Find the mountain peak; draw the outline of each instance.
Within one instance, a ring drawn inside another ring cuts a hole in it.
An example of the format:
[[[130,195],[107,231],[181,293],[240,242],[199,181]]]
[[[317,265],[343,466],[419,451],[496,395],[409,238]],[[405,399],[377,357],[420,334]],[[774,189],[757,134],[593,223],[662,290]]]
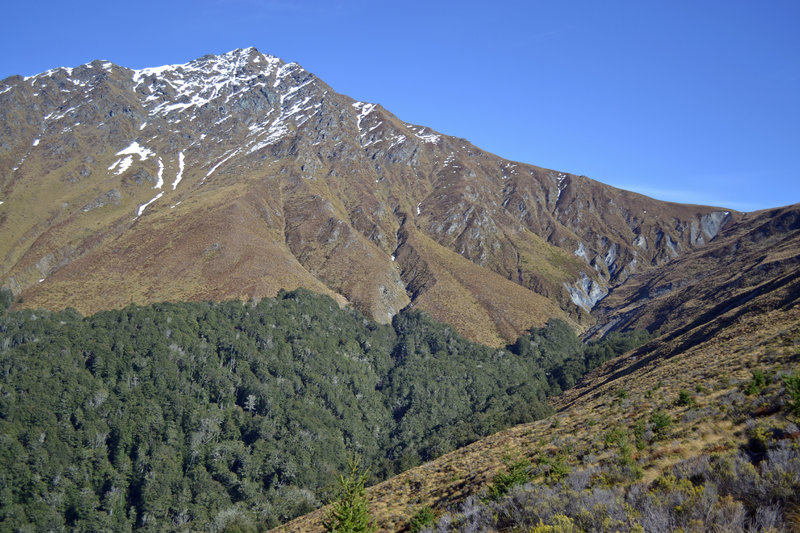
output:
[[[409,303],[453,324],[472,339],[497,346],[555,315],[587,327],[593,324],[589,313],[607,293],[635,273],[667,262],[707,243],[738,217],[695,206],[670,205],[599,184],[587,178],[504,160],[461,140],[401,120],[379,105],[357,101],[338,93],[302,67],[248,47],[176,64],[132,70],[100,60],[74,69],[54,69],[31,80],[7,79],[0,88],[0,110],[10,128],[0,133],[0,225],[5,233],[0,241],[0,280],[34,305],[73,305],[85,311],[151,299],[211,299],[274,296],[278,289],[302,286],[345,300],[372,317],[386,321]],[[90,301],[76,287],[104,294],[119,294]],[[32,208],[28,190],[49,191]],[[106,272],[85,281],[86,273]]]
[[[134,70],[134,81],[137,85],[143,78],[150,76],[156,76],[172,74],[182,81],[189,77],[195,78],[210,77],[209,82],[214,83],[227,80],[234,81],[246,74],[258,73],[268,75],[278,66],[286,63],[280,59],[274,56],[262,54],[253,47],[243,49],[238,49],[218,55],[209,54],[184,64],[173,64]]]

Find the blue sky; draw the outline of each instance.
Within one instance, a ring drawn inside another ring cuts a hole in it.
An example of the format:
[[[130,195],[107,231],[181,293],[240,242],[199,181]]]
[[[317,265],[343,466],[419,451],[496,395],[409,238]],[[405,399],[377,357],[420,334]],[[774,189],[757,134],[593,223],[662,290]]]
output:
[[[199,56],[250,46],[304,66],[340,92],[361,100],[380,103],[405,121],[426,125],[446,134],[466,138],[478,146],[506,158],[578,174],[666,200],[717,205],[746,211],[800,202],[800,1],[599,1],[542,2],[404,1],[176,0],[117,2],[43,0],[26,4],[18,0],[3,7],[6,20],[1,36],[0,78],[15,74],[31,75],[58,66],[74,66],[101,58],[132,68],[186,62]]]

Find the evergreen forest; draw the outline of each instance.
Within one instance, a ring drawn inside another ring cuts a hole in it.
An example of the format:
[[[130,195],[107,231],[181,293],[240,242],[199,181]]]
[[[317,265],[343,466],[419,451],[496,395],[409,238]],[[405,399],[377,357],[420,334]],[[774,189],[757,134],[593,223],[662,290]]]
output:
[[[551,411],[546,401],[601,363],[648,340],[647,333],[612,334],[599,343],[584,345],[566,323],[552,319],[544,328],[535,328],[502,350],[469,342],[450,328],[417,311],[401,311],[388,326],[369,321],[354,310],[340,308],[332,299],[300,289],[259,301],[239,302],[165,303],[106,311],[85,318],[72,309],[59,312],[36,310],[5,311],[0,318],[0,531],[262,531],[329,502],[337,479],[356,455],[369,467],[370,482],[376,482],[508,426],[547,416]],[[4,309],[12,302],[4,290],[0,300]]]

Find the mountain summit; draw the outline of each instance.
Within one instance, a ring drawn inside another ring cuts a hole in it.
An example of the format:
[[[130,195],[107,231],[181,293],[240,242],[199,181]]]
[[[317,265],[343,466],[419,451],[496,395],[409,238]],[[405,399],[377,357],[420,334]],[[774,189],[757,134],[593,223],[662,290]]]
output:
[[[583,330],[596,324],[590,312],[610,292],[634,275],[654,270],[705,247],[723,231],[748,217],[730,210],[662,202],[578,176],[502,159],[457,138],[400,120],[378,104],[356,101],[337,92],[300,66],[249,48],[203,57],[185,64],[132,70],[101,60],[73,68],[57,68],[32,77],[13,76],[0,82],[0,259],[0,281],[30,306],[74,307],[83,312],[168,299],[212,300],[274,296],[279,289],[302,286],[346,302],[379,321],[387,321],[409,304],[449,323],[473,340],[498,346],[552,317],[560,317]]]

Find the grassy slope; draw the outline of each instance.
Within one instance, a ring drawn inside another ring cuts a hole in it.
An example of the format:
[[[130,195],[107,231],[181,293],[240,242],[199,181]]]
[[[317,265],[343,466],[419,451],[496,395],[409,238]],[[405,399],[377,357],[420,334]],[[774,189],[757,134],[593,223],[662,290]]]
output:
[[[593,453],[599,463],[612,460],[614,452],[603,443],[603,436],[614,427],[631,428],[636,419],[648,417],[655,409],[663,409],[678,421],[665,436],[635,455],[643,470],[644,480],[650,480],[680,460],[702,453],[734,450],[746,440],[744,422],[718,409],[720,397],[740,389],[755,368],[771,373],[797,369],[800,362],[800,305],[761,313],[740,313],[718,334],[689,348],[681,348],[681,338],[661,343],[657,340],[638,350],[608,363],[588,376],[580,385],[553,400],[558,413],[548,419],[508,429],[374,486],[369,491],[370,507],[382,531],[400,531],[418,509],[427,504],[439,511],[471,494],[480,493],[502,467],[502,458],[511,451],[533,459],[540,453],[569,449],[571,460]],[[277,531],[322,531],[320,522],[325,508],[287,524]],[[678,406],[675,402],[681,390],[691,391],[697,407]],[[690,421],[691,416],[684,417],[691,408],[702,413],[707,406],[709,415]],[[700,384],[704,393],[695,393]]]

